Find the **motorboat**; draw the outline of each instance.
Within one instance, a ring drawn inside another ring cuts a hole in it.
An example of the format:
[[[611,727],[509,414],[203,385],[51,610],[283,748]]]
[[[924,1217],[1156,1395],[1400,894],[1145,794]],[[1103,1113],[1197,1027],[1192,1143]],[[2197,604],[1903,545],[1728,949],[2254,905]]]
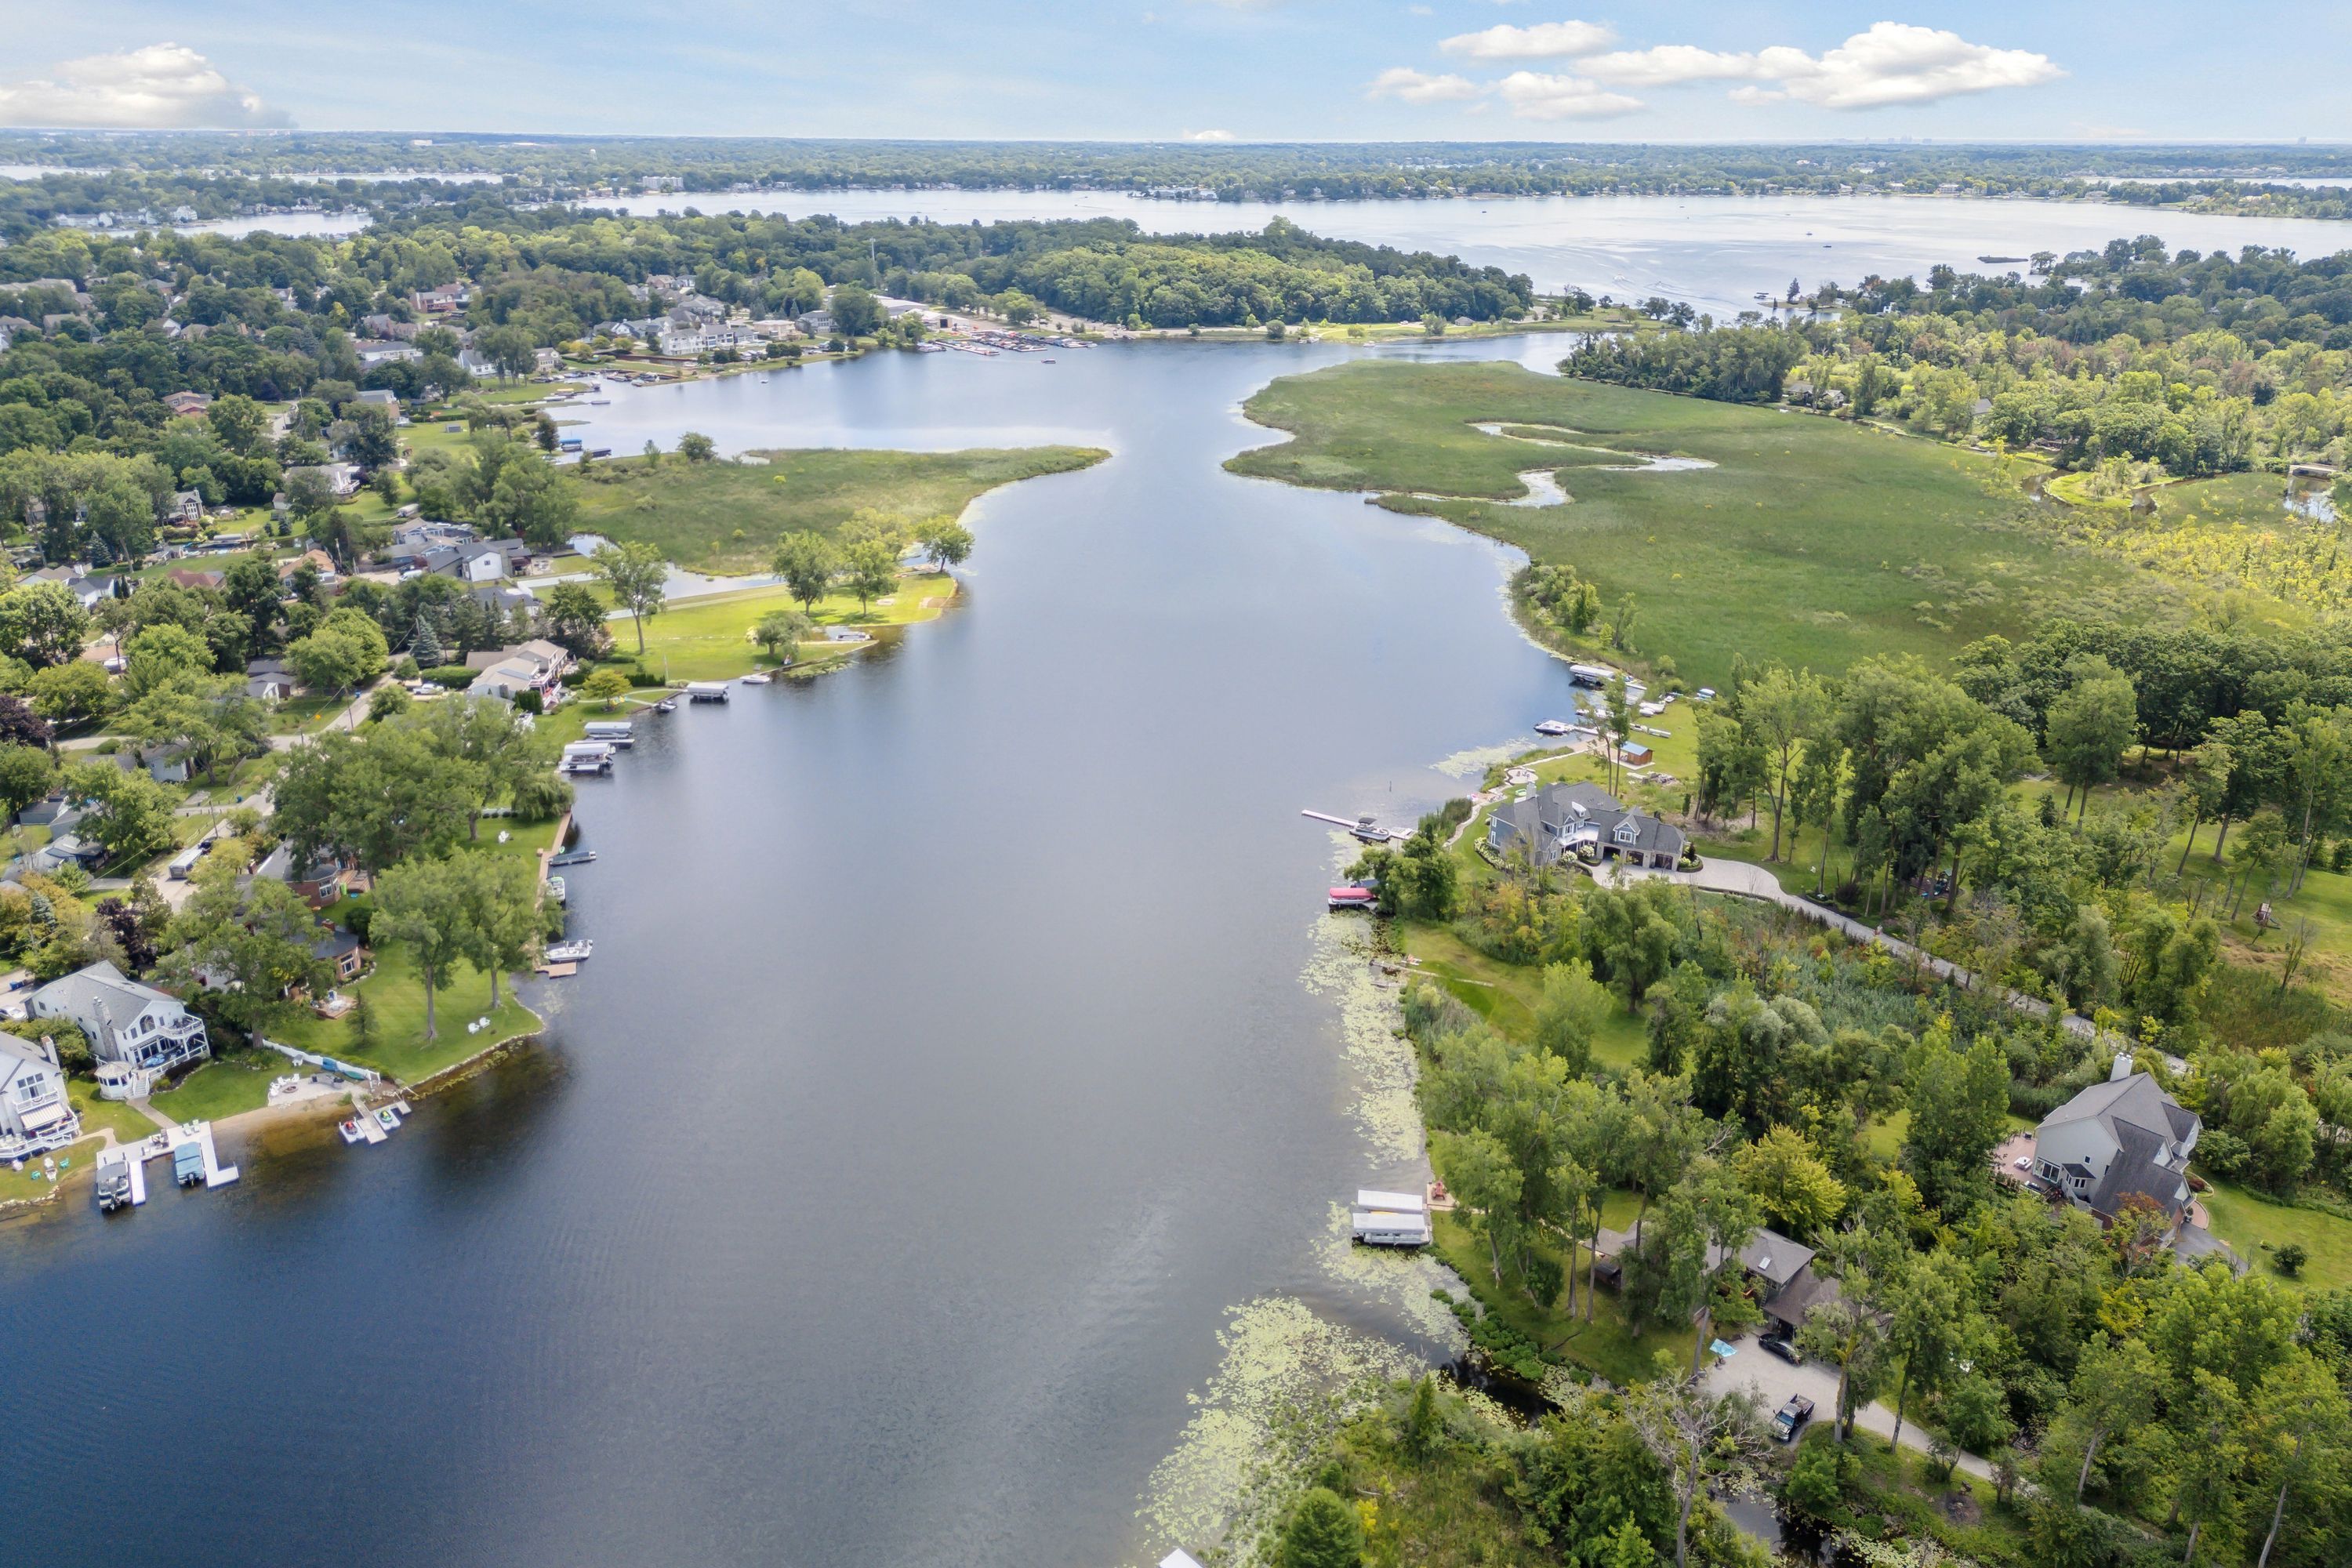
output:
[[[583,961],[589,958],[593,952],[593,941],[582,939],[555,944],[546,949],[545,957],[550,963],[571,963]]]
[[[1576,726],[1567,721],[1553,719],[1538,722],[1533,727],[1537,734],[1548,736],[1564,736],[1574,732]]]
[[[741,678],[743,683],[749,685],[764,685],[772,683],[773,678],[766,672],[754,671]]]

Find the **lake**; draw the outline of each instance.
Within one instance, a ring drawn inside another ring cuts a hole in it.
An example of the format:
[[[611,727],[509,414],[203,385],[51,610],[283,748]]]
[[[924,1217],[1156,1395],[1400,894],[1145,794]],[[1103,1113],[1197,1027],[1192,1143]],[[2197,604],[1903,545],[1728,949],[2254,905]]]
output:
[[[1281,217],[1318,235],[1445,254],[1528,275],[1546,291],[1573,286],[1622,299],[1663,296],[1724,316],[1753,306],[1758,290],[1782,294],[1792,277],[1809,292],[1825,280],[1852,284],[1871,274],[1919,276],[1938,263],[1967,270],[2023,270],[1979,263],[1979,256],[2020,257],[2103,247],[2109,239],[2155,233],[2175,248],[2286,247],[2306,257],[2352,248],[2352,225],[2318,219],[2243,217],[2144,211],[2104,204],[1875,196],[1570,196],[1475,200],[1196,203],[1150,200],[1114,192],[866,191],[821,193],[673,194],[632,197],[606,205],[640,214],[686,210],[834,214],[848,221],[918,216],[951,223],[1023,218],[1120,217],[1155,233],[1255,231]]]
[[[1340,850],[1301,807],[1404,820],[1466,785],[1431,764],[1518,735],[1568,700],[1564,669],[1517,637],[1502,610],[1508,552],[1428,521],[1222,473],[1221,458],[1263,438],[1234,408],[1269,376],[1343,357],[1343,347],[1140,343],[1035,357],[883,354],[845,365],[615,395],[586,433],[620,447],[698,427],[731,444],[1094,441],[1117,454],[1097,468],[996,491],[978,505],[967,604],[844,672],[640,721],[641,742],[579,803],[595,863],[569,872],[574,928],[598,942],[582,974],[553,993],[544,1048],[435,1101],[381,1148],[285,1133],[232,1152],[246,1179],[102,1221],[86,1196],[0,1227],[0,1320],[17,1436],[0,1508],[47,1563],[304,1562],[1092,1564],[1157,1560],[1171,1538],[1136,1511],[1217,1466],[1213,1447],[1153,1482],[1229,1355],[1313,1362],[1339,1336],[1376,1333],[1442,1360],[1422,1271],[1348,1253],[1332,1206],[1360,1186],[1416,1180],[1419,1162],[1393,1097],[1366,1100],[1363,970],[1335,947],[1321,903]],[[1496,344],[1410,351],[1492,357]]]

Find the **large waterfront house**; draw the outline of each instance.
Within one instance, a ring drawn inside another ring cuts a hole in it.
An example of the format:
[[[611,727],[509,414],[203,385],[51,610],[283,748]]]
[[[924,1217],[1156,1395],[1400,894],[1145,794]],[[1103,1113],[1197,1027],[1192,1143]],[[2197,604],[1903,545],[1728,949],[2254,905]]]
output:
[[[40,987],[30,996],[30,1013],[37,1017],[64,1017],[79,1026],[99,1062],[120,1062],[139,1072],[160,1073],[210,1055],[205,1026],[178,998],[125,977],[112,963],[101,960]]]
[[[2151,1205],[2177,1232],[2191,1200],[2186,1166],[2201,1128],[2200,1119],[2163,1090],[2147,1072],[2133,1072],[2129,1055],[2118,1056],[2109,1080],[2083,1090],[2046,1117],[2036,1130],[2028,1186],[2094,1214],[2103,1225],[2112,1224],[2134,1199]]]
[[[538,691],[543,698],[572,666],[571,656],[562,646],[546,639],[532,639],[508,647],[468,655],[467,664],[479,671],[467,688],[468,695],[510,700],[522,690]]]
[[[1685,854],[1685,839],[1681,829],[1637,808],[1628,810],[1595,784],[1578,783],[1546,784],[1495,807],[1488,820],[1487,844],[1498,855],[1523,854],[1530,864],[1539,868],[1555,864],[1565,855],[1591,851],[1590,859],[1615,859],[1635,867],[1672,869]]]
[[[0,1161],[18,1160],[70,1144],[81,1136],[79,1117],[68,1098],[66,1078],[58,1062],[54,1046],[0,1032]]]

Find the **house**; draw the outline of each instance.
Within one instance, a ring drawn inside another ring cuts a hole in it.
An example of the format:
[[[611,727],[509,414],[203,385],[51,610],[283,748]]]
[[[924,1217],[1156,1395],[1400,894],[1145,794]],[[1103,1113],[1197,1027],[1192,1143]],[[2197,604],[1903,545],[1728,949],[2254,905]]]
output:
[[[191,748],[184,742],[173,742],[158,746],[142,748],[136,742],[126,742],[114,754],[117,766],[126,773],[143,767],[156,782],[166,784],[185,784],[191,775]]]
[[[469,290],[463,283],[452,283],[412,293],[410,303],[415,310],[433,314],[446,314],[457,310],[467,301]]]
[[[313,956],[330,964],[338,983],[347,984],[358,978],[367,965],[367,951],[357,936],[340,926],[322,926],[311,951]]]
[[[331,857],[320,858],[299,873],[287,879],[290,888],[314,909],[323,908],[347,897],[356,897],[369,890],[373,881],[357,866],[347,860]]]
[[[331,581],[339,576],[333,558],[321,550],[313,547],[299,555],[282,560],[277,563],[277,574],[281,584],[290,581],[298,570],[305,564],[311,566],[322,581]]]
[[[247,690],[248,696],[266,702],[279,702],[289,700],[294,693],[298,681],[281,659],[264,658],[247,662]]]
[[[1791,1335],[1813,1310],[1842,1295],[1838,1280],[1814,1271],[1815,1251],[1768,1227],[1758,1230],[1736,1256],[1749,1291],[1761,1307],[1770,1333]],[[1635,1251],[1633,1233],[1602,1228],[1596,1233],[1593,1243],[1594,1278],[1613,1287],[1622,1285],[1623,1259]],[[1705,1268],[1712,1275],[1731,1258],[1724,1250],[1710,1244],[1705,1258]]]
[[[496,362],[470,348],[460,350],[457,360],[460,367],[478,379],[499,379],[503,374]]]
[[[1637,809],[1628,811],[1596,784],[1550,784],[1496,807],[1488,819],[1487,846],[1496,856],[1522,853],[1535,868],[1555,865],[1566,853],[1590,859],[1618,859],[1631,865],[1672,869],[1685,853],[1685,838],[1681,829]]]
[[[2160,1089],[2147,1073],[2133,1073],[2130,1055],[2118,1055],[2108,1081],[2084,1089],[2048,1115],[2036,1129],[2028,1186],[2039,1193],[2092,1213],[2104,1226],[2112,1224],[2135,1199],[2153,1205],[2176,1232],[2191,1201],[2186,1166],[2201,1128],[2201,1120]]]
[[[546,639],[532,639],[504,649],[475,653],[467,657],[467,666],[480,671],[467,688],[468,695],[510,700],[520,690],[530,689],[544,694],[558,684],[573,661],[562,647]]]
[[[299,467],[286,470],[285,478],[290,482],[297,475],[316,474],[325,479],[331,493],[339,499],[347,499],[355,494],[360,487],[361,472],[357,466],[345,462],[331,462],[327,464]]]
[[[166,395],[162,400],[165,407],[175,416],[194,416],[205,414],[212,400],[208,395],[191,390],[184,390]]]
[[[66,586],[85,610],[94,609],[100,602],[112,595],[116,579],[110,574],[103,577],[89,574],[75,566],[57,566],[44,568],[26,574],[26,583],[55,583]]]
[[[49,843],[35,852],[31,858],[35,869],[51,874],[69,864],[94,872],[107,861],[108,855],[103,846],[71,832],[54,836]]]
[[[399,396],[390,389],[380,389],[362,390],[358,395],[357,401],[362,405],[381,407],[396,414],[399,407]]]
[[[400,362],[422,359],[422,351],[413,343],[394,339],[355,340],[352,346],[363,370]]]
[[[204,502],[199,492],[193,490],[181,490],[173,493],[165,506],[163,521],[194,525],[202,522],[204,515]]]
[[[66,1077],[58,1063],[54,1044],[47,1039],[37,1042],[0,1032],[0,1160],[16,1161],[69,1145],[81,1136],[79,1117],[68,1096]]]
[[[163,575],[174,585],[186,590],[219,589],[225,581],[225,574],[217,571],[180,568],[171,568]]]
[[[210,1055],[205,1025],[174,996],[127,978],[109,962],[100,961],[37,989],[29,1000],[32,1016],[68,1018],[81,1028],[100,1063],[118,1061],[140,1071],[159,1072]]]
[[[467,590],[467,597],[503,615],[511,626],[520,615],[523,627],[531,628],[537,626],[541,609],[540,600],[527,590],[505,582],[495,582],[473,586]]]

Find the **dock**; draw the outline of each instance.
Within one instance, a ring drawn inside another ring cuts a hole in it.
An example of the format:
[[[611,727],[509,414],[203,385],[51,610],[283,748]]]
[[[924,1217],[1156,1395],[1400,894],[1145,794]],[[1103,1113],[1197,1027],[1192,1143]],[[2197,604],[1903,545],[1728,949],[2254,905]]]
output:
[[[194,1122],[184,1125],[168,1135],[169,1151],[175,1153],[179,1148],[190,1143],[197,1144],[201,1152],[205,1188],[209,1189],[232,1184],[239,1180],[239,1167],[221,1164],[216,1152],[211,1124],[207,1122]]]
[[[542,963],[539,967],[539,974],[547,979],[572,977],[577,973],[579,966],[577,962]]]
[[[372,1145],[387,1142],[389,1134],[372,1112],[358,1112],[355,1117],[364,1141]]]

